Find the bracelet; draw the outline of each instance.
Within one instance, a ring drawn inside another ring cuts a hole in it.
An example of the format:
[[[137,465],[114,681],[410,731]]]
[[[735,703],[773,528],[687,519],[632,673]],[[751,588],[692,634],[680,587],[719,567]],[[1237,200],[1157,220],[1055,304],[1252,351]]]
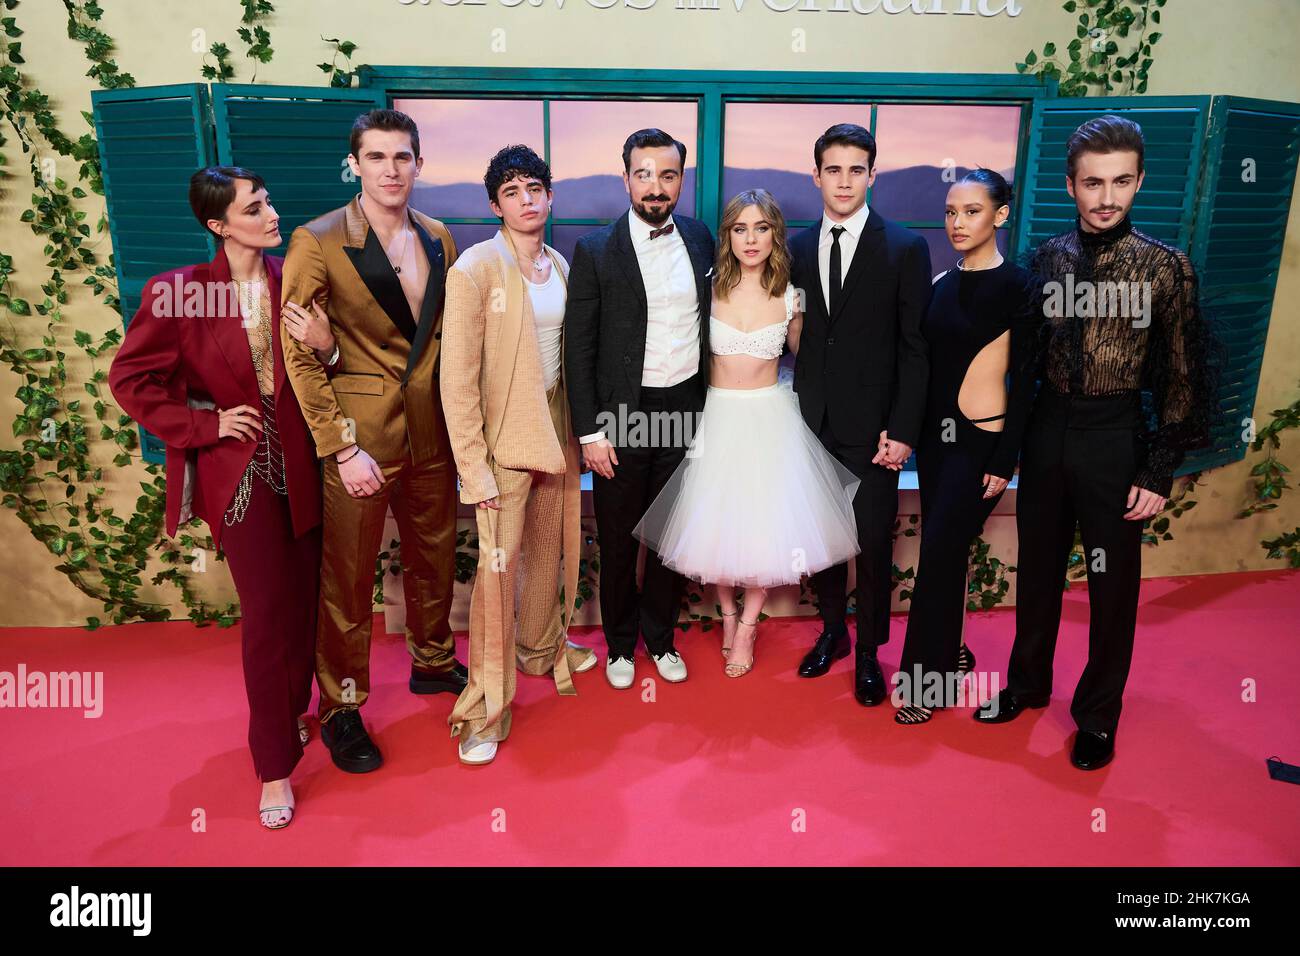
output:
[[[340,465],[349,461],[359,453],[361,449],[357,446],[352,455],[348,456],[348,458],[340,460],[336,460],[336,464]]]

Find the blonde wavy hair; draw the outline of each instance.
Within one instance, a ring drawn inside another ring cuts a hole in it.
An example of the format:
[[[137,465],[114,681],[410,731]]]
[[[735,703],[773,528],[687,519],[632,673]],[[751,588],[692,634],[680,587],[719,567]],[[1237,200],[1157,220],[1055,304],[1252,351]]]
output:
[[[790,280],[791,261],[787,243],[787,226],[779,206],[772,195],[765,189],[757,188],[743,191],[730,200],[723,211],[718,236],[715,266],[715,294],[725,301],[729,292],[739,283],[741,275],[740,264],[731,247],[731,231],[743,211],[750,206],[758,206],[763,219],[772,227],[772,251],[764,265],[762,286],[771,296],[783,295]]]

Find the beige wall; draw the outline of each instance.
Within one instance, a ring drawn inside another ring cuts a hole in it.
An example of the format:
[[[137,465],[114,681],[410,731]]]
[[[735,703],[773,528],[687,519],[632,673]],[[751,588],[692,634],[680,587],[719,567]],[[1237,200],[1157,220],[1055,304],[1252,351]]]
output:
[[[278,0],[270,29],[275,60],[258,68],[258,83],[319,85],[324,75],[314,65],[330,58],[321,34],[357,42],[356,63],[426,65],[1010,73],[1026,51],[1052,39],[1062,46],[1073,36],[1074,19],[1055,2],[1023,1],[1019,17],[996,17],[831,13],[832,0],[813,0],[823,11],[777,13],[752,0],[737,14],[734,0],[721,0],[718,10],[678,10],[667,0],[657,0],[652,9],[598,9],[582,0],[511,9],[492,1],[479,7],[385,0]],[[1294,0],[1173,0],[1166,6],[1149,94],[1222,93],[1300,101],[1300,72],[1294,52],[1300,37]],[[203,30],[202,45],[224,40],[236,53],[236,82],[249,82],[252,69],[235,34],[241,9],[236,0],[105,0],[103,27],[117,42],[116,62],[142,85],[200,81],[200,55],[192,51],[195,30]],[[1213,473],[1198,508],[1176,524],[1177,539],[1147,553],[1145,571],[1152,576],[1269,567],[1257,540],[1300,522],[1294,493],[1286,511],[1248,521],[1233,521],[1248,488],[1248,461]],[[0,509],[0,624],[75,624],[103,610],[52,569],[53,559],[8,509]],[[22,29],[28,80],[47,93],[64,130],[75,138],[86,130],[79,111],[88,109],[91,86],[81,48],[67,39],[62,4],[28,0],[12,11]],[[1293,204],[1257,407],[1260,417],[1300,396],[1300,203]],[[15,256],[17,294],[36,299],[44,276],[41,244],[17,218],[31,192],[24,160],[11,137],[6,150],[10,174],[0,194],[0,250]],[[120,323],[117,314],[76,291],[64,312],[68,327],[99,332]],[[1014,557],[1014,521],[1009,515],[991,518],[987,535],[998,555]],[[224,602],[234,595],[224,568],[218,564],[198,581],[199,592]],[[107,476],[128,509],[144,472],[129,468]],[[0,370],[0,424],[12,419],[18,380]],[[1291,435],[1283,457],[1300,468],[1300,436]],[[908,540],[896,558],[903,567],[915,561],[915,539]],[[958,10],[962,0],[927,0],[922,5]],[[59,175],[75,180],[72,161],[59,158]],[[99,217],[101,203],[87,201],[88,222]],[[83,381],[84,363],[73,363],[72,382]],[[41,327],[27,322],[23,334],[39,339]],[[1,425],[0,437],[12,444],[8,425]]]

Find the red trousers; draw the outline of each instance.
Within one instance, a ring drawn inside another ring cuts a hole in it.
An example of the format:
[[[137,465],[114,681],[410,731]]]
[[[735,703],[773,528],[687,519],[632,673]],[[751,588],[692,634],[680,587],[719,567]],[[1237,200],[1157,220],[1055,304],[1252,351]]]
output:
[[[258,778],[264,782],[288,777],[304,752],[297,731],[297,718],[308,711],[314,665],[322,530],[318,526],[295,539],[287,496],[277,494],[254,475],[250,504],[242,521],[224,529],[222,545],[237,590],[241,608],[243,670],[249,706],[249,744]]]

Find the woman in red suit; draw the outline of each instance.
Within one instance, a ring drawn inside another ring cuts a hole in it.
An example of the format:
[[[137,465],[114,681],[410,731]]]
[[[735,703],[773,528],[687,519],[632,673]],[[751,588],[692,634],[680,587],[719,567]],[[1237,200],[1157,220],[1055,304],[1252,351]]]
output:
[[[320,553],[321,479],[314,445],[285,374],[279,331],[282,258],[264,254],[281,243],[277,215],[259,175],[237,167],[208,167],[191,177],[189,200],[198,221],[221,241],[213,261],[166,272],[150,279],[109,374],[110,387],[121,408],[166,443],[166,530],[169,535],[195,515],[208,523],[215,544],[225,552],[242,608],[242,658],[250,715],[248,739],[256,771],[263,784],[259,809],[262,825],[275,830],[290,823],[295,805],[289,776],[302,755],[307,731],[299,716],[309,709],[314,658]],[[326,366],[338,358],[324,313],[288,304],[283,317],[293,335],[311,346]]]

